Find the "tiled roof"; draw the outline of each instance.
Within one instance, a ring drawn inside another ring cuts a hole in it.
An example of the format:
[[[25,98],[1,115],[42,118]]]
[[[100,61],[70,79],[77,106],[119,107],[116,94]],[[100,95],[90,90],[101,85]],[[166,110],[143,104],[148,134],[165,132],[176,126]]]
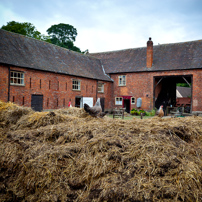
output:
[[[153,47],[153,65],[150,69],[146,67],[146,47],[141,48],[129,49],[124,50],[107,52],[99,53],[94,53],[90,55],[100,59],[105,69],[106,73],[112,73],[131,72],[154,71],[163,71],[176,70],[195,69],[202,68],[202,40],[197,41],[193,41],[189,42],[178,43],[159,45]]]
[[[191,88],[187,87],[183,87],[177,86],[177,90],[180,94],[182,97],[191,97]]]
[[[106,73],[141,72],[178,70],[195,69],[202,68],[202,40],[179,43],[157,45],[153,47],[153,65],[150,69],[146,67],[146,47],[99,53],[96,53],[85,55],[75,52],[41,41],[30,38],[17,34],[5,31],[0,28],[0,63],[35,69],[60,73],[95,79],[101,80],[112,81],[103,71],[103,67]]]
[[[103,72],[103,69],[99,59],[98,59],[65,49],[52,44],[41,41],[10,32],[0,29],[0,63],[22,67],[47,71],[65,74],[72,75],[94,79],[108,81],[112,80]]]

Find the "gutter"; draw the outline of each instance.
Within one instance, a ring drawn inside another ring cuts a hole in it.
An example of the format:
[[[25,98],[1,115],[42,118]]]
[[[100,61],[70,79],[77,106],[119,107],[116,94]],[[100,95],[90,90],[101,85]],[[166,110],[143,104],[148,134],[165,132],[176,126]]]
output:
[[[40,71],[45,72],[49,72],[59,74],[71,76],[82,78],[84,78],[96,80],[106,81],[110,82],[114,80],[110,78],[105,72],[103,68],[102,66],[102,68],[104,73],[110,80],[111,81],[104,79],[99,79],[94,77],[90,77],[78,75],[70,74],[65,72],[61,72],[49,70],[46,70],[35,68],[23,66],[19,66],[14,64],[2,63],[0,61],[0,64],[7,65],[12,65],[13,67],[22,68]]]

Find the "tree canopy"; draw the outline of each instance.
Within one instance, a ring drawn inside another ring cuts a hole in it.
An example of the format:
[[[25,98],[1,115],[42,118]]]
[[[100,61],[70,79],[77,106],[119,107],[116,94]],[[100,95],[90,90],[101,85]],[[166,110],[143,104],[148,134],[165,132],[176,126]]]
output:
[[[52,43],[57,45],[74,51],[81,52],[81,51],[78,47],[74,46],[74,43],[76,39],[77,34],[77,30],[73,26],[68,24],[61,23],[57,25],[53,25],[48,29],[47,30],[48,35],[50,36],[51,42]]]
[[[43,37],[39,31],[38,32],[34,25],[31,25],[33,24],[27,22],[21,23],[13,21],[10,22],[8,22],[7,25],[4,25],[0,28],[11,32],[12,32],[24,35],[30,37],[38,39],[43,39]]]
[[[64,43],[70,41],[74,42],[77,35],[77,30],[73,26],[68,24],[61,23],[57,25],[52,25],[48,30],[47,28],[47,32],[52,39],[57,38],[57,39],[60,43]]]

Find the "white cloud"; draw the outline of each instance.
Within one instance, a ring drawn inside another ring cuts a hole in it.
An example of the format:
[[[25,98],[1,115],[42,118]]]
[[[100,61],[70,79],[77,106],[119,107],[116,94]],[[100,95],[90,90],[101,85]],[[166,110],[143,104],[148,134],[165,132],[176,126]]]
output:
[[[71,24],[77,29],[78,34],[75,45],[79,47],[83,51],[87,49],[91,52],[95,52],[116,50],[146,46],[146,43],[149,37],[152,37],[154,44],[162,43],[161,44],[201,39],[202,29],[202,14],[200,9],[202,4],[201,0],[154,0],[145,0],[141,1],[137,0],[128,0],[124,1],[120,0],[76,0],[72,1],[68,0],[48,0],[17,0],[0,0],[0,26],[5,25],[8,21],[30,22],[43,34],[47,34],[46,31],[51,25],[62,23]]]

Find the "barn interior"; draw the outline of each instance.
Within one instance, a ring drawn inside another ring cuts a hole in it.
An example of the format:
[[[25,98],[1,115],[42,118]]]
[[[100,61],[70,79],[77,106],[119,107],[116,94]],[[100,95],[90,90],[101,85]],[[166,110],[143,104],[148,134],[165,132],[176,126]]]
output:
[[[187,113],[191,113],[192,109],[192,104],[191,106],[192,100],[192,75],[183,75],[179,76],[168,76],[154,77],[154,105],[157,110],[162,104],[166,116],[168,112],[168,107],[184,107],[185,112]],[[176,87],[178,83],[184,83],[188,85],[191,89],[191,97],[189,102],[185,101],[179,105],[177,102],[176,89]]]

